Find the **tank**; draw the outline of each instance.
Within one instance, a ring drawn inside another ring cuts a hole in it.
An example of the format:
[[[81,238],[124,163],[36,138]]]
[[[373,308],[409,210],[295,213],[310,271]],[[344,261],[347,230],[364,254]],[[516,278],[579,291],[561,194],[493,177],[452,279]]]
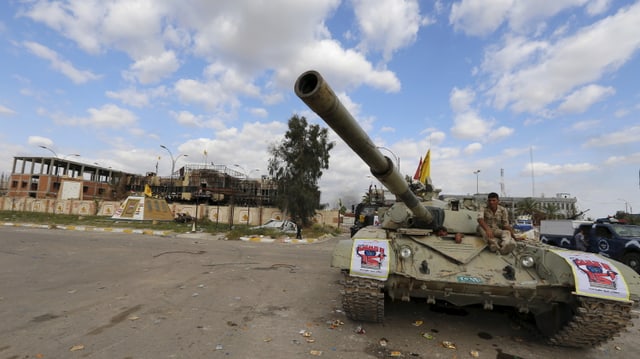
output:
[[[332,128],[369,167],[371,172],[397,199],[390,207],[378,208],[379,223],[359,229],[350,239],[341,240],[337,243],[332,256],[331,266],[340,269],[343,275],[342,306],[347,316],[354,321],[383,322],[386,301],[408,301],[418,299],[428,305],[444,303],[458,307],[479,306],[487,310],[507,307],[546,338],[549,344],[573,347],[593,347],[605,342],[627,329],[636,316],[632,311],[640,298],[640,276],[628,266],[597,254],[567,250],[549,246],[532,239],[519,240],[511,252],[504,254],[490,251],[482,237],[476,231],[480,208],[471,201],[441,200],[429,182],[425,185],[407,182],[397,170],[390,159],[383,155],[345,108],[319,72],[311,70],[299,75],[294,87],[296,95]],[[444,225],[450,234],[438,236],[434,230]],[[461,243],[455,242],[453,234],[464,234]]]

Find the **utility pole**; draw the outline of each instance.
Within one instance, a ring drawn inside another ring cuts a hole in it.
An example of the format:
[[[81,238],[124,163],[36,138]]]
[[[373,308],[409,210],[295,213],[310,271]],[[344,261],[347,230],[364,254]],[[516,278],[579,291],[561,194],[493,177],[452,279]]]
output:
[[[479,173],[481,172],[479,169],[473,172],[476,176],[476,194],[479,194]]]

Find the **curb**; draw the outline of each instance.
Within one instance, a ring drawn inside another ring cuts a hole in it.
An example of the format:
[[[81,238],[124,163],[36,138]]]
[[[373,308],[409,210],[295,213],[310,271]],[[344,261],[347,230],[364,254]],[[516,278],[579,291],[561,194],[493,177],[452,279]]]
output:
[[[37,224],[27,223],[0,222],[0,225],[6,227],[20,227],[42,229],[52,229],[71,230],[89,232],[96,232],[119,233],[149,235],[182,238],[220,239],[220,235],[199,232],[193,233],[192,232],[178,233],[171,231],[163,231],[144,229],[101,227],[88,226],[66,225]],[[334,237],[329,235],[325,235],[319,238],[293,239],[288,237],[275,239],[270,237],[260,236],[248,236],[240,237],[240,241],[245,241],[259,243],[276,243],[299,244],[309,244],[322,242]]]
[[[172,231],[162,231],[143,229],[117,228],[105,227],[84,226],[66,225],[33,224],[25,223],[20,223],[4,222],[0,225],[7,227],[21,227],[43,229],[53,229],[72,230],[90,232],[103,232],[116,233],[139,234],[145,235],[168,236],[172,236],[176,233]]]
[[[319,238],[297,239],[293,239],[288,237],[275,239],[275,238],[260,236],[244,236],[239,238],[242,241],[246,241],[260,243],[276,243],[299,244],[307,244],[318,243],[327,240],[331,238],[331,236],[323,236]]]

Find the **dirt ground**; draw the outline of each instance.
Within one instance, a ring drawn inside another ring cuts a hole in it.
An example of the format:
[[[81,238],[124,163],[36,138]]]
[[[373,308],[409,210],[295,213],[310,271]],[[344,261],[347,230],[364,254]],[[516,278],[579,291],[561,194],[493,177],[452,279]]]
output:
[[[565,359],[630,358],[640,351],[637,340],[639,323],[628,332],[601,347],[584,350],[548,346],[512,321],[506,312],[470,308],[462,310],[416,303],[386,302],[386,320],[382,325],[349,321],[340,308],[340,273],[329,266],[331,254],[338,238],[312,244],[262,243],[217,240],[207,236],[164,237],[113,233],[96,233],[38,229],[0,228],[0,359],[41,358],[307,358],[311,357],[334,358],[561,358]]]

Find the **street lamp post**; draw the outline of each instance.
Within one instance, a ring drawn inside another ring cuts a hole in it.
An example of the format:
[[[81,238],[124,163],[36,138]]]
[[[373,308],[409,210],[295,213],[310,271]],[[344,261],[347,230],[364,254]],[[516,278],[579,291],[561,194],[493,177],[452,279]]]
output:
[[[54,151],[46,146],[42,145],[39,145],[39,147],[45,149],[49,151],[53,154],[55,158],[58,158],[58,156],[55,151]]]
[[[628,214],[629,212],[629,204],[626,200],[618,198],[618,200],[619,200],[625,203],[625,214]]]
[[[476,176],[476,194],[479,194],[479,173],[481,172],[479,169],[473,172]]]
[[[176,161],[181,157],[184,156],[184,157],[188,157],[188,155],[186,154],[181,154],[174,158],[172,152],[164,145],[160,145],[160,147],[166,150],[170,155],[170,156],[172,163],[170,178],[171,183],[170,188],[170,193],[171,197],[173,195],[174,183],[173,177],[174,175]]]
[[[382,149],[387,151],[393,156],[396,161],[396,164],[397,168],[399,174],[400,172],[400,157],[395,154],[394,152],[387,148],[382,146],[377,146],[378,149]]]
[[[48,174],[50,175],[54,175],[58,176],[59,174],[59,168],[57,165],[55,168],[55,175],[52,170],[54,167],[54,159],[51,159],[50,163],[49,164]],[[52,149],[48,147],[43,145],[39,145],[39,147],[47,150],[51,152],[54,156],[54,158],[58,159],[59,158],[56,152],[52,150]],[[75,154],[71,154],[65,155],[61,158],[64,160],[69,156],[75,156],[79,157],[81,155],[73,153]],[[50,185],[48,185],[47,188],[47,194],[50,190]],[[67,163],[66,169],[68,170],[69,167]]]

